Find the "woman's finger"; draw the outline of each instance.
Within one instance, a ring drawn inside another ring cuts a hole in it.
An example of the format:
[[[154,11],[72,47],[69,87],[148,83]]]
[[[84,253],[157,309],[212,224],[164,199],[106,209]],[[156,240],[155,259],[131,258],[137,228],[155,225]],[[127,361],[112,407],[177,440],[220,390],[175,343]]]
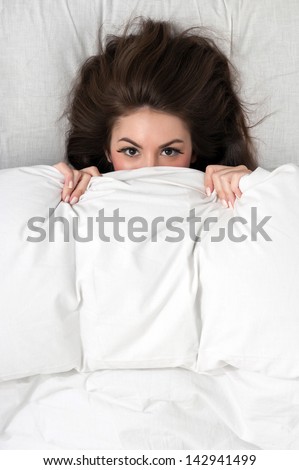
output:
[[[101,174],[96,166],[92,166],[84,168],[80,171],[82,171],[90,175],[91,176],[102,176],[102,174]]]
[[[240,165],[236,167],[227,166],[221,165],[209,165],[206,169],[205,182],[205,186],[210,189],[211,193],[214,189],[215,190],[224,207],[233,206],[236,197],[240,198],[243,195],[239,187],[239,182],[241,177],[252,172],[244,165]],[[207,190],[208,197],[210,194]]]
[[[224,207],[229,207],[229,202],[233,206],[235,199],[235,197],[231,189],[230,183],[231,171],[230,169],[226,170],[222,170],[218,172],[214,172],[211,177],[212,179],[213,185],[219,199]]]
[[[73,170],[71,167],[64,162],[60,162],[58,163],[53,165],[55,168],[65,176],[64,188],[72,189],[74,187]]]
[[[73,192],[76,188],[78,184],[78,183],[82,177],[82,172],[78,170],[73,169],[72,172],[72,188],[68,188],[70,187],[66,184],[64,186],[62,192],[62,199],[66,202],[70,202],[68,201],[72,198],[72,194]]]
[[[86,190],[90,180],[92,176],[101,176],[101,174],[96,166],[90,166],[92,167],[87,167],[82,170],[80,170],[80,176],[75,182],[75,186],[70,195],[67,193],[65,201],[66,202],[70,201],[70,204],[74,204],[78,201],[80,197]]]
[[[64,199],[65,202],[70,202],[72,205],[77,203],[79,199],[84,193],[86,190],[90,180],[93,176],[97,177],[98,176],[102,176],[97,167],[91,166],[79,171],[73,169],[75,178],[74,183],[74,189],[71,190],[67,189],[64,194],[65,198]]]
[[[205,170],[204,180],[204,184],[206,189],[206,193],[208,196],[214,191],[213,174],[220,171],[221,170],[226,170],[232,167],[230,167],[222,165],[208,165]]]
[[[242,194],[242,192],[239,187],[239,182],[242,176],[243,176],[252,172],[251,170],[247,170],[247,171],[244,170],[232,176],[231,184],[231,188],[233,192],[236,196],[237,198],[241,198]]]
[[[92,176],[89,174],[85,172],[80,172],[80,178],[75,188],[72,192],[70,196],[70,203],[71,205],[76,204],[79,200],[80,196],[85,193],[87,187],[90,180]]]
[[[64,162],[59,162],[53,166],[61,173],[65,176],[65,180],[64,185],[62,191],[62,199],[65,202],[71,202],[72,205],[77,202],[86,189],[90,180],[94,176],[102,176],[97,167],[93,166],[87,167],[82,170],[77,170],[72,168]]]

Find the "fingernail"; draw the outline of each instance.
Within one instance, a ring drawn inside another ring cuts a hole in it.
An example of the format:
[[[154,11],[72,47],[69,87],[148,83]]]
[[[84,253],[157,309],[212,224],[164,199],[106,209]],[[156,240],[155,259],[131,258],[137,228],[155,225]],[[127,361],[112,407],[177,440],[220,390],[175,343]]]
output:
[[[73,188],[73,181],[69,181],[68,188],[71,189]]]
[[[240,199],[240,197],[236,194],[237,199]]]
[[[211,191],[209,187],[206,187],[205,191],[207,196],[209,197],[211,195]]]
[[[233,209],[233,206],[230,200],[228,203],[229,208]]]
[[[222,199],[221,202],[223,206],[223,207],[228,208],[228,204],[227,204],[226,200]]]
[[[70,202],[71,206],[72,205],[78,202],[78,198],[76,197],[72,198],[72,200]]]
[[[68,194],[64,200],[64,202],[68,203],[67,202],[69,201],[70,197]]]

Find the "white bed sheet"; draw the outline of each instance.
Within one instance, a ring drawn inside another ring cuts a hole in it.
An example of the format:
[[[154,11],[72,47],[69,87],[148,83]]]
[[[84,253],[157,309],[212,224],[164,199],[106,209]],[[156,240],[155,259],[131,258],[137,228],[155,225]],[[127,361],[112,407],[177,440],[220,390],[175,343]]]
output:
[[[196,374],[192,371],[181,369],[109,370],[86,373],[71,372],[47,375],[37,375],[24,379],[12,380],[0,384],[0,449],[204,449],[299,449],[299,381],[271,378],[258,373],[246,372],[227,367],[215,375]]]

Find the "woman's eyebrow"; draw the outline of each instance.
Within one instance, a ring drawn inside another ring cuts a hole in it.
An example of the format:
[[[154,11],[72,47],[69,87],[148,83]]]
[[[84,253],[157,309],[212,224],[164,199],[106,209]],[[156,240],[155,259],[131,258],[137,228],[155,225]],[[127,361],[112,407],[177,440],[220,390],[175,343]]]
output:
[[[175,143],[184,143],[184,141],[180,139],[175,139],[173,140],[168,142],[160,146],[159,148],[163,148]],[[142,149],[142,147],[138,144],[130,139],[126,137],[124,137],[120,139],[119,138],[118,142],[120,141],[124,141],[128,142],[137,147]]]

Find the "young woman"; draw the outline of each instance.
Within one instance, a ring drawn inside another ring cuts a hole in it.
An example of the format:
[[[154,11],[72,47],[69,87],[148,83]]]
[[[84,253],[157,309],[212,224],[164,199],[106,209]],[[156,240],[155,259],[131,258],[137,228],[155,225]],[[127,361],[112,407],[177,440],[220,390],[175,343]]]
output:
[[[74,204],[85,191],[91,177],[110,171],[129,170],[149,166],[189,167],[205,172],[205,185],[208,196],[214,189],[225,207],[232,207],[236,197],[242,197],[238,182],[242,176],[251,172],[258,166],[252,141],[249,135],[244,106],[235,90],[237,75],[235,69],[213,40],[196,32],[198,27],[180,31],[173,23],[140,18],[137,31],[129,32],[133,25],[129,22],[122,35],[108,35],[105,46],[100,43],[97,55],[88,58],[82,66],[70,94],[68,107],[65,113],[70,123],[67,139],[66,159],[70,166],[63,162],[53,165],[66,176],[62,196],[63,201]]]

